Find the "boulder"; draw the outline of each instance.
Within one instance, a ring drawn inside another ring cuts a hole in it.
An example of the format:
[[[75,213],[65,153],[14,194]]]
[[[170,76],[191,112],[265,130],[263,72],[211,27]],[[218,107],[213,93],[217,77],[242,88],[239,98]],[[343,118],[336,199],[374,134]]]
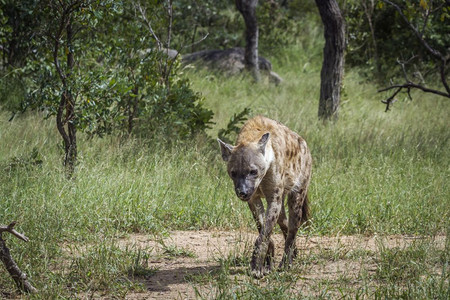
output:
[[[244,48],[229,48],[231,49],[219,50],[205,50],[188,54],[182,56],[182,64],[194,64],[223,72],[228,75],[236,75],[241,73],[245,69],[244,56]],[[265,74],[269,77],[269,80],[277,85],[282,82],[282,78],[276,73],[272,71],[272,66],[269,60],[260,56],[258,58],[259,68],[262,75]]]

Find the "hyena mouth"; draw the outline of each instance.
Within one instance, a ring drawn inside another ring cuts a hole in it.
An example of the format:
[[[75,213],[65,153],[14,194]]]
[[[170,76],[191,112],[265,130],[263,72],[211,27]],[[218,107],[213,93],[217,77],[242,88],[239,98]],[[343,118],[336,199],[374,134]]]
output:
[[[251,196],[246,197],[238,196],[239,199],[246,202],[250,200]]]
[[[236,191],[236,194],[239,199],[243,201],[249,201],[252,196],[254,192],[255,191],[245,193],[238,191]]]

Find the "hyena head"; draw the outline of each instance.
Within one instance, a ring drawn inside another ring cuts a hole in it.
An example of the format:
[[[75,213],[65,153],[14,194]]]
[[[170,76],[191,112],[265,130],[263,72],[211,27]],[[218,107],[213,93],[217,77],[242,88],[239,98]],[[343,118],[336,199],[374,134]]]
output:
[[[267,133],[262,136],[258,142],[242,145],[233,146],[218,139],[220,146],[223,160],[227,163],[227,167],[228,173],[234,184],[236,194],[242,201],[248,201],[257,189],[268,169],[273,158],[273,151],[266,151],[266,146],[269,139],[269,133]]]

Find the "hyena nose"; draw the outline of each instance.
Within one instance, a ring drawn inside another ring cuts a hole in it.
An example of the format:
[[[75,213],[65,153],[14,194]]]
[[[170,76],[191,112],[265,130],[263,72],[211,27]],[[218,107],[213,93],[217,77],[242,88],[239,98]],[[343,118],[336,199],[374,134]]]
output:
[[[247,190],[236,189],[236,193],[239,198],[244,199],[248,198],[249,196],[249,194]]]

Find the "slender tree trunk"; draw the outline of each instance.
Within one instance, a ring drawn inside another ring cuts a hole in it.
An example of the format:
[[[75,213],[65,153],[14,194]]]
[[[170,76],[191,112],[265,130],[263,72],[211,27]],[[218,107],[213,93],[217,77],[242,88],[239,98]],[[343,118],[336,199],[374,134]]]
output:
[[[66,154],[66,159],[65,163],[69,170],[70,175],[72,175],[77,156],[76,126],[74,122],[75,118],[75,100],[72,93],[70,86],[67,86],[67,107],[66,111],[67,117],[67,125],[69,140],[68,152]],[[73,33],[72,24],[73,23],[69,22],[66,27],[67,37],[67,46],[68,50],[67,57],[67,67],[68,71],[67,76],[69,79],[71,78],[75,63],[74,58],[72,40],[73,42]]]
[[[139,88],[137,84],[133,87],[132,94],[133,92],[134,96],[129,96],[128,107],[128,133],[130,136],[132,132],[134,127],[134,120],[136,116],[139,100],[138,96],[139,90]]]
[[[344,20],[336,0],[316,0],[316,4],[318,8],[324,27],[325,46],[323,52],[324,56],[321,74],[321,78],[320,97],[318,115],[320,119],[328,120],[331,119],[337,120],[340,100],[340,90],[344,64],[345,36]]]
[[[375,25],[373,22],[373,16],[374,12],[375,4],[374,0],[365,0],[361,2],[369,25],[371,35],[373,50],[373,56],[376,68],[377,76],[381,76],[381,65],[379,60],[377,43],[375,35]]]
[[[245,61],[246,69],[250,71],[256,82],[260,80],[260,76],[258,60],[258,42],[259,32],[257,23],[256,12],[256,7],[259,0],[236,0],[235,2],[238,10],[243,16],[246,28],[245,33],[246,44],[245,49]]]
[[[55,40],[53,52],[55,66],[59,75],[63,86],[63,90],[56,117],[57,128],[63,140],[65,153],[64,162],[68,178],[72,177],[77,157],[76,126],[74,122],[75,116],[75,101],[70,86],[70,81],[75,63],[74,58],[72,45],[73,37],[73,31],[70,18],[65,24],[65,18],[61,18],[60,30]],[[66,30],[67,45],[66,43],[67,50],[66,61],[66,72],[64,72],[59,62],[58,53],[60,46],[62,30]]]

